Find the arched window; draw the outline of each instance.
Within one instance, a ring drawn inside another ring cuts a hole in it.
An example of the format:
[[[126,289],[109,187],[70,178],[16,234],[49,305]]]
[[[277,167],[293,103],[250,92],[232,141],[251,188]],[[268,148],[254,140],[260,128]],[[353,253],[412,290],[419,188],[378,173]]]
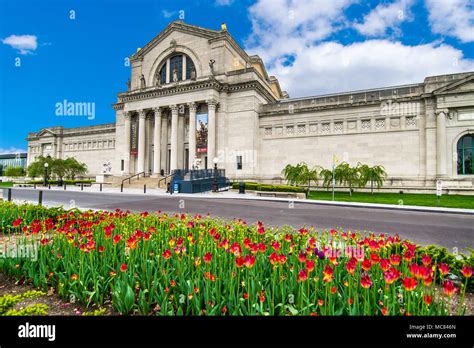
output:
[[[461,175],[474,175],[474,164],[473,160],[474,146],[474,134],[468,134],[459,139],[457,146],[457,173]]]
[[[160,84],[166,84],[168,80],[168,82],[173,82],[175,77],[177,78],[177,81],[192,79],[195,79],[196,75],[194,63],[187,55],[183,54],[178,54],[169,58],[162,64],[157,77]],[[170,66],[169,69],[169,75],[167,79],[167,68],[168,62]],[[183,68],[185,64],[185,70],[183,75]]]

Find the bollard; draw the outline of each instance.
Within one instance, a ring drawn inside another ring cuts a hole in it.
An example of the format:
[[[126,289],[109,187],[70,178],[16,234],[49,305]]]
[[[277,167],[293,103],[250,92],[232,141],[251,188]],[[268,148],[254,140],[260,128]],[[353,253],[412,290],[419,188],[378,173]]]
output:
[[[11,188],[8,188],[8,201],[11,202],[12,198],[12,192]]]
[[[42,203],[43,192],[41,189],[39,192],[38,202],[38,206],[39,204],[41,207]]]
[[[34,188],[36,191],[36,183],[34,183]]]
[[[66,192],[66,186],[68,185],[64,184],[64,189]]]
[[[123,183],[121,184],[121,188],[120,192],[123,192]]]
[[[51,189],[51,185],[49,183],[48,185],[48,189]]]
[[[144,184],[144,193],[146,193],[146,184]]]
[[[100,192],[102,192],[102,183],[100,183]]]
[[[81,191],[83,191],[83,183],[81,183]]]

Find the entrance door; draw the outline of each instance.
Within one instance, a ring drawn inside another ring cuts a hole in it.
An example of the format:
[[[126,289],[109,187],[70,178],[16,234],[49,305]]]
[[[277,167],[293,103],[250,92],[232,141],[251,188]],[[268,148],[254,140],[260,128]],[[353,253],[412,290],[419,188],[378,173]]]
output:
[[[189,169],[189,149],[185,149],[184,162],[184,167],[185,171],[188,171]]]

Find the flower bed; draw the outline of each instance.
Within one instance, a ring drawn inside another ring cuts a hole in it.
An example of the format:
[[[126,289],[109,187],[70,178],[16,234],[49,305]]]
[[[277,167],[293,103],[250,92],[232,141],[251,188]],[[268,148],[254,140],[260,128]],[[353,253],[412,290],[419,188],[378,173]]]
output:
[[[0,215],[17,213],[17,217],[8,228],[11,240],[24,245],[30,245],[39,241],[37,260],[17,257],[0,259],[0,272],[30,279],[34,285],[42,288],[55,287],[60,296],[77,299],[83,303],[100,305],[111,299],[115,309],[124,314],[134,313],[164,315],[445,315],[452,313],[463,314],[463,295],[472,272],[472,258],[466,258],[459,274],[462,281],[457,286],[447,278],[450,266],[446,264],[437,264],[413,244],[398,237],[332,230],[319,232],[309,228],[266,228],[261,222],[251,226],[240,220],[229,222],[208,217],[179,214],[171,216],[160,212],[135,214],[118,210],[114,212],[62,212],[54,218],[47,212],[44,219],[26,211],[34,211],[37,207],[19,207],[1,204]],[[460,292],[460,307],[453,310],[449,303],[455,292]],[[443,285],[437,292],[436,283]]]

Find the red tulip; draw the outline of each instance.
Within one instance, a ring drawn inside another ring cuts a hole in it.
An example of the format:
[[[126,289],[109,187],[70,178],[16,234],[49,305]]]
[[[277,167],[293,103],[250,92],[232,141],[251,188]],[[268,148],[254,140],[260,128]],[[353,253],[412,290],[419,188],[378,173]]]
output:
[[[122,272],[125,272],[127,269],[127,265],[124,263],[123,263],[120,268],[121,273]]]
[[[366,289],[371,287],[373,283],[369,275],[368,274],[364,274],[361,278],[361,282],[360,283],[363,288],[367,288]]]
[[[378,264],[380,262],[380,258],[378,254],[375,253],[371,253],[370,256],[370,260],[372,264]]]
[[[386,271],[390,268],[390,261],[387,259],[381,259],[380,264],[381,269],[385,272]]]
[[[433,299],[432,296],[428,295],[424,295],[423,299],[425,304],[429,305],[431,304]]]
[[[119,235],[115,235],[113,239],[113,244],[115,245],[120,242],[121,238],[121,236]]]
[[[278,254],[276,254],[275,252],[273,253],[269,256],[270,263],[273,265],[277,264],[278,262],[279,264],[279,258]]]
[[[398,280],[401,274],[396,268],[392,267],[391,269],[387,271],[383,274],[385,282],[388,284],[391,284],[397,280]]]
[[[448,274],[449,270],[449,266],[447,264],[443,263],[442,263],[438,266],[440,274],[443,275],[443,276]]]
[[[209,252],[208,252],[204,255],[203,259],[206,264],[209,264],[212,260],[212,254]]]
[[[105,246],[100,246],[98,250],[100,254],[101,253],[105,251]]]
[[[235,242],[231,245],[230,250],[230,252],[236,256],[240,256],[240,255],[242,251],[239,243]]]
[[[304,281],[306,281],[308,277],[308,276],[307,272],[303,269],[298,273],[297,281],[299,282]]]
[[[313,270],[314,270],[315,264],[313,260],[306,260],[306,265],[305,263],[307,271],[310,272]]]
[[[168,249],[166,249],[163,253],[162,255],[164,259],[168,259],[171,258],[172,254],[170,250]]]
[[[14,228],[18,227],[23,221],[24,220],[20,218],[16,218],[18,219],[14,220],[12,224]]]
[[[372,262],[368,259],[366,257],[362,263],[362,268],[366,271],[370,270],[372,266]]]
[[[357,266],[357,262],[355,258],[351,258],[346,264],[346,268],[347,272],[353,275],[354,275]]]
[[[326,282],[330,282],[332,281],[334,277],[333,274],[334,272],[332,268],[328,265],[326,265],[324,270],[323,273],[323,281]]]
[[[416,287],[418,283],[417,282],[415,278],[406,277],[402,280],[402,284],[406,291],[411,291],[415,290]]]
[[[422,261],[423,265],[427,266],[431,264],[431,257],[429,255],[425,255],[422,257]]]
[[[246,255],[245,260],[245,265],[248,269],[249,268],[253,267],[254,263],[255,263],[256,257],[252,255]]]
[[[306,261],[306,254],[302,252],[300,252],[298,256],[299,263],[300,262],[302,263]]]
[[[456,288],[452,282],[450,280],[446,280],[443,284],[443,289],[445,294],[449,297],[450,297],[456,292]]]
[[[235,259],[236,266],[239,268],[243,266],[245,262],[245,261],[244,257],[240,256]]]
[[[461,271],[462,275],[466,278],[470,278],[471,277],[473,272],[472,267],[468,266],[469,265],[464,265],[461,269]]]
[[[399,265],[401,261],[401,256],[399,255],[395,255],[395,254],[390,256],[390,262],[393,266],[397,266]]]

